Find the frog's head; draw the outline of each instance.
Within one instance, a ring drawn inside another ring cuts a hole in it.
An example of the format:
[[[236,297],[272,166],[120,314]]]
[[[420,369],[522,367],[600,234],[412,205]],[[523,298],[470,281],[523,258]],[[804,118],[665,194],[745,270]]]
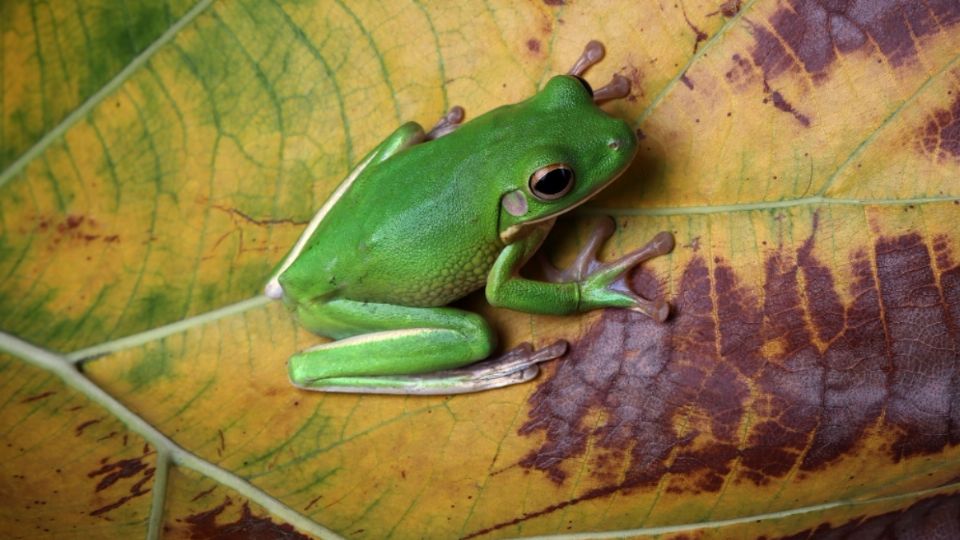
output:
[[[513,106],[510,117],[523,120],[511,126],[526,133],[529,137],[509,137],[515,141],[512,178],[502,188],[498,231],[502,241],[509,244],[531,225],[551,219],[576,207],[589,199],[617,178],[631,163],[637,148],[637,139],[633,129],[624,121],[610,116],[598,107],[598,103],[628,95],[630,87],[628,80],[618,74],[610,84],[594,91],[580,75],[603,55],[603,50],[599,43],[591,42],[569,74],[554,76],[540,92],[528,100]]]

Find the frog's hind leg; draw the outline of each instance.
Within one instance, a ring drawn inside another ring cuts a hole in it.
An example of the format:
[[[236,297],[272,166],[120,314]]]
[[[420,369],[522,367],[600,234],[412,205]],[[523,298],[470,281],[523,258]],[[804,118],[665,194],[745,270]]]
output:
[[[315,391],[402,394],[449,394],[473,392],[523,382],[537,376],[539,363],[560,356],[567,350],[564,342],[534,352],[529,345],[521,346],[497,358],[469,365],[487,357],[495,344],[494,335],[485,321],[475,314],[451,308],[420,308],[337,300],[319,305],[301,307],[298,315],[307,327],[321,328],[341,339],[302,351],[291,357],[288,368],[291,380],[296,386]]]

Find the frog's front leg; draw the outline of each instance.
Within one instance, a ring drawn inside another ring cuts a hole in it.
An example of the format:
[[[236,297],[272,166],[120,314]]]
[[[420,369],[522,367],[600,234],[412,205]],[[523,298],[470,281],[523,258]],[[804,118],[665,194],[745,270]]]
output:
[[[625,283],[620,283],[627,271],[644,261],[671,252],[674,246],[673,235],[665,231],[658,234],[648,244],[615,261],[602,263],[595,257],[601,246],[614,233],[615,227],[612,218],[605,218],[596,227],[572,265],[564,271],[557,270],[548,263],[543,267],[549,283],[525,279],[519,276],[520,269],[532,251],[540,245],[537,237],[530,237],[507,247],[496,262],[487,285],[487,297],[492,304],[524,311],[551,314],[565,314],[607,307],[626,308],[641,312],[660,322],[669,316],[669,305],[661,299],[651,301],[640,297],[631,291]]]
[[[526,344],[495,359],[469,365],[488,356],[494,347],[496,339],[488,324],[479,315],[452,308],[421,308],[338,299],[327,302],[297,306],[297,315],[306,328],[340,339],[302,351],[291,357],[288,368],[291,380],[296,386],[316,391],[397,394],[448,394],[472,392],[524,382],[538,375],[538,363],[561,356],[566,350],[566,342],[560,342],[535,352]]]
[[[562,271],[557,269],[541,254],[544,271],[548,280],[555,282],[583,282],[593,285],[593,302],[601,307],[610,306],[624,307],[644,313],[656,320],[662,322],[669,316],[669,305],[661,299],[651,301],[640,297],[632,291],[624,278],[626,272],[638,264],[650,259],[670,252],[674,247],[674,239],[672,234],[666,231],[661,232],[645,245],[617,260],[606,263],[599,261],[597,254],[605,242],[612,236],[616,229],[615,221],[610,216],[605,216],[597,222],[586,243],[570,266]]]

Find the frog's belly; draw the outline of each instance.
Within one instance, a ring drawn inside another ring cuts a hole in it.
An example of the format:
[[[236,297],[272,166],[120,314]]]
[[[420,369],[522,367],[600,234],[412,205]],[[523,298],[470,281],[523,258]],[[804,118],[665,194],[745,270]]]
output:
[[[379,265],[375,268],[370,268],[362,284],[352,288],[350,295],[367,301],[425,307],[445,305],[480,288],[486,283],[489,271],[495,261],[499,251],[497,246],[490,245],[479,248],[451,253],[441,259],[430,264],[397,262],[387,265]]]

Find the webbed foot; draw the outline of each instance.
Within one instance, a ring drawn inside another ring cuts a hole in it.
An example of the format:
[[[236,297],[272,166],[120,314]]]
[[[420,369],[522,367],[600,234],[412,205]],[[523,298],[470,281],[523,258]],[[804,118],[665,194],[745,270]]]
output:
[[[632,291],[626,283],[625,274],[637,265],[645,261],[672,251],[675,243],[672,233],[665,231],[658,233],[652,240],[642,247],[614,261],[603,263],[597,257],[600,248],[612,235],[616,228],[612,218],[604,217],[595,227],[586,243],[570,266],[563,270],[558,270],[541,255],[541,262],[545,276],[551,282],[578,282],[582,284],[581,304],[587,309],[595,307],[622,307],[643,313],[662,323],[669,315],[670,307],[663,299],[649,300],[641,297]]]

